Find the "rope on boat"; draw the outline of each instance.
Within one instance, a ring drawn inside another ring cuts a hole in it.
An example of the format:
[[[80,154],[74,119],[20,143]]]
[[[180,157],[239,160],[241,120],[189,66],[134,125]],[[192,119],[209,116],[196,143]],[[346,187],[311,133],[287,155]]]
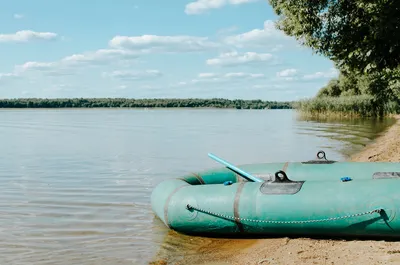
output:
[[[206,210],[187,204],[186,208],[189,210],[194,210],[216,216],[221,217],[225,219],[229,219],[239,221],[251,222],[262,223],[286,224],[308,223],[321,222],[334,221],[344,219],[352,218],[375,213],[380,213],[385,210],[381,209],[377,209],[365,212],[358,213],[339,217],[334,217],[323,219],[306,220],[298,221],[279,221],[265,220],[261,220],[245,218],[236,217],[222,214],[218,213],[214,213],[210,211]]]

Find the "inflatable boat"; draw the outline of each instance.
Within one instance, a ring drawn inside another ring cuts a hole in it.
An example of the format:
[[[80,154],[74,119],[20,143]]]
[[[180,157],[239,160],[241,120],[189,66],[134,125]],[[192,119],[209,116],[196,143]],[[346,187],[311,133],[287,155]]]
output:
[[[208,155],[226,166],[225,168],[191,174],[178,178],[166,180],[158,184],[152,192],[151,201],[153,211],[167,227],[181,233],[217,236],[245,235],[268,236],[280,235],[319,236],[359,236],[400,237],[400,218],[396,212],[400,207],[400,163],[385,163],[377,162],[365,163],[328,161],[319,153],[317,160],[295,163],[252,165],[236,167],[212,154]]]

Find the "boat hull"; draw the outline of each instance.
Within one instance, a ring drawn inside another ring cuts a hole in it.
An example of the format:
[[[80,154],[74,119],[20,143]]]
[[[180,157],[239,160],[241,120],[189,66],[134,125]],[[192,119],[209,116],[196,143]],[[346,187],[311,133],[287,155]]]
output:
[[[200,174],[192,174],[182,178],[165,180],[156,186],[152,193],[151,200],[153,211],[169,228],[185,234],[194,234],[218,236],[273,236],[277,235],[320,236],[345,236],[400,237],[400,220],[398,214],[400,207],[400,179],[391,173],[373,179],[374,172],[395,170],[399,166],[394,164],[381,164],[381,168],[366,163],[356,171],[354,163],[345,165],[341,162],[342,168],[330,168],[326,175],[321,177],[324,173],[320,166],[308,167],[308,172],[304,165],[296,164],[291,168],[287,167],[287,172],[295,172],[285,181],[277,181],[276,176],[263,182],[254,182],[244,181],[234,173],[224,169],[206,171]],[[280,164],[242,166],[247,172],[272,173]],[[351,181],[342,181],[341,177],[351,175]],[[347,174],[350,166],[352,174]],[[301,178],[307,173],[308,178]],[[329,165],[323,165],[325,169]]]

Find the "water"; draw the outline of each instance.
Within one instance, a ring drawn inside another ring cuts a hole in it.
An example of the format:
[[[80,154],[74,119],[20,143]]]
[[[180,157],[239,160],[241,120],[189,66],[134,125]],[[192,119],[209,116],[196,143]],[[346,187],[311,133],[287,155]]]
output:
[[[216,166],[216,162],[208,158],[207,153],[211,152],[235,164],[266,162],[299,161],[313,159],[318,150],[324,149],[329,159],[345,160],[346,156],[363,147],[394,121],[355,120],[351,121],[313,121],[299,120],[293,110],[262,110],[166,109],[147,110],[143,109],[89,109],[41,110],[0,110],[1,155],[0,153],[0,264],[82,264],[147,264],[161,248],[178,257],[182,246],[194,239],[173,235],[172,239],[165,236],[171,233],[151,214],[150,195],[153,187],[163,179]],[[191,254],[196,255],[196,249],[191,247]],[[210,239],[199,239],[206,243]]]

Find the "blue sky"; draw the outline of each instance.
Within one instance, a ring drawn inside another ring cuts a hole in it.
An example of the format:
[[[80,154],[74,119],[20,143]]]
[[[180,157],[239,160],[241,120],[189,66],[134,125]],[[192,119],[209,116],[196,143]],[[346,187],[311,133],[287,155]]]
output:
[[[2,2],[0,13],[0,98],[37,97],[78,97],[183,98],[192,97],[209,98],[213,97],[272,100],[292,100],[312,96],[337,73],[331,61],[315,54],[309,49],[299,46],[295,40],[275,29],[274,22],[277,18],[267,0],[176,0],[172,1],[138,0],[64,1],[58,0],[14,0]]]

